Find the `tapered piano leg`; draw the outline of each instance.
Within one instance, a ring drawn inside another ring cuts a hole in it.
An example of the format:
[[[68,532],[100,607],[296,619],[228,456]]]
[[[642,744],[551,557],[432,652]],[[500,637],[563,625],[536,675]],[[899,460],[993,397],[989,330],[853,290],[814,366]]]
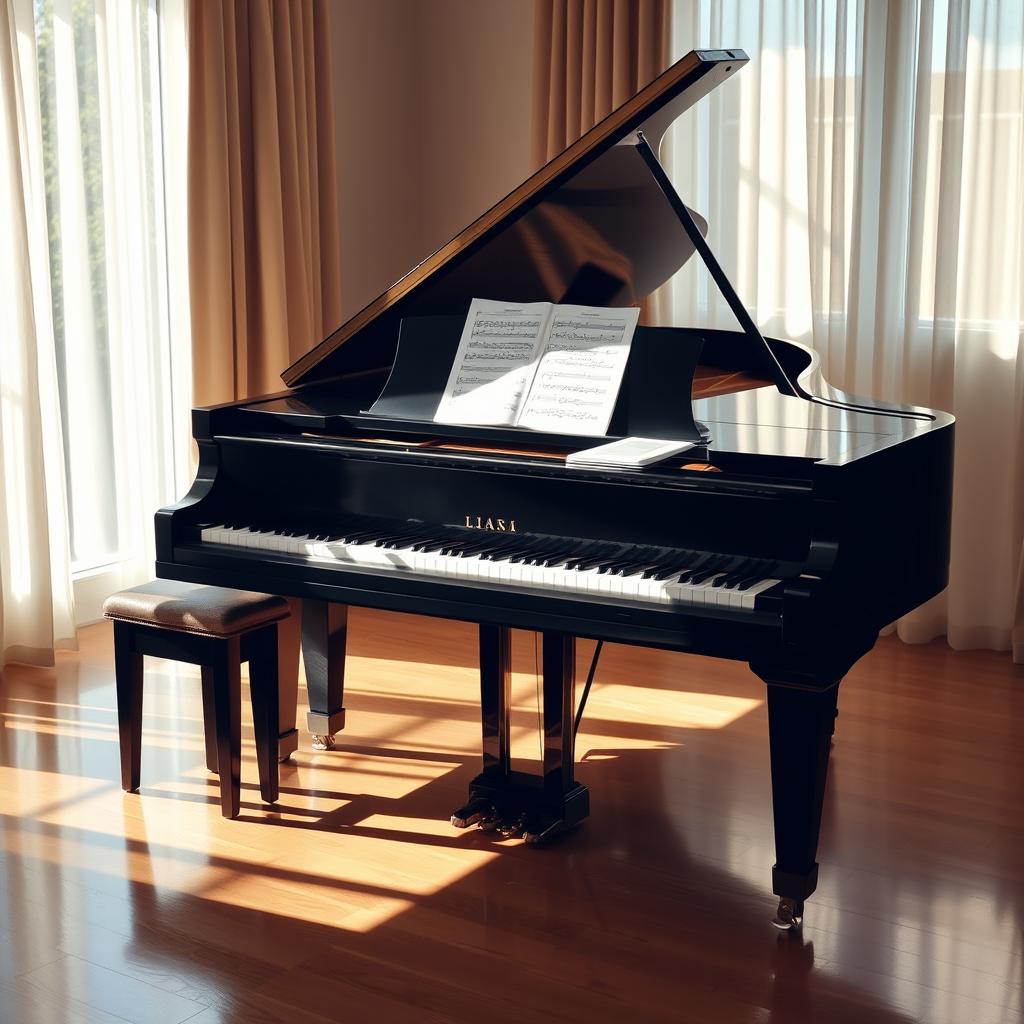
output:
[[[510,720],[511,632],[507,627],[482,623],[479,628],[479,640],[483,774],[505,780],[510,770]]]
[[[334,746],[335,734],[343,729],[345,724],[344,689],[345,653],[347,626],[347,606],[316,600],[304,600],[302,610],[301,643],[310,710],[307,716],[307,727],[312,736],[314,749],[327,750]]]
[[[774,925],[783,929],[795,928],[801,923],[804,901],[816,889],[818,872],[816,857],[829,756],[831,734],[835,719],[838,682],[818,688],[801,688],[780,680],[765,678],[768,688],[769,729],[776,854],[776,863],[773,869],[773,892],[781,898]]]
[[[560,795],[568,791],[574,783],[574,746],[573,723],[575,704],[575,641],[573,636],[564,633],[544,632],[542,640],[543,723],[544,732],[543,755],[543,776],[545,790],[552,795]]]
[[[301,627],[301,602],[295,599],[289,601],[291,615],[278,624],[278,643],[279,729],[277,756],[280,762],[286,762],[298,747],[298,735],[296,725]]]
[[[482,770],[475,783],[490,787],[496,792],[503,790],[507,784],[510,772],[510,732],[509,719],[511,663],[511,632],[507,627],[491,624],[480,624],[479,629],[479,657],[482,737]],[[476,823],[487,829],[497,820],[497,812],[493,800],[485,795],[471,796],[469,802],[452,813],[451,821],[456,828],[466,828]]]

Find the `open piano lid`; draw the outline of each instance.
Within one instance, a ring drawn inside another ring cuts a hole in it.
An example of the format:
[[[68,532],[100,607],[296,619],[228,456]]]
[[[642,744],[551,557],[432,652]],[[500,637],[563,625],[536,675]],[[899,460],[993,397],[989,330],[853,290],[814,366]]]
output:
[[[656,154],[666,129],[677,117],[748,61],[742,49],[690,52],[335,331],[281,374],[287,386],[298,387],[388,365],[393,361],[401,319],[412,315],[465,314],[474,295],[524,303],[541,300],[603,306],[634,306],[675,273],[695,250],[662,185],[658,184],[635,146],[638,129]]]

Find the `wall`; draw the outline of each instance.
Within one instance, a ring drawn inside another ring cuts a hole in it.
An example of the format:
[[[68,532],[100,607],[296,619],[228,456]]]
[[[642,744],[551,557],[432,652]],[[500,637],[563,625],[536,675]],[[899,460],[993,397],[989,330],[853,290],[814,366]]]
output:
[[[417,41],[421,190],[420,243],[432,252],[522,182],[532,172],[531,147],[533,0],[435,0],[417,5]]]
[[[342,311],[347,318],[524,180],[533,169],[530,154],[533,0],[336,0],[333,13],[332,44],[342,275]]]
[[[409,268],[408,258],[419,249],[419,197],[412,170],[417,165],[417,138],[412,130],[411,108],[416,87],[412,0],[343,0],[334,4],[331,26],[339,219],[341,238],[341,293],[343,314],[347,319]]]

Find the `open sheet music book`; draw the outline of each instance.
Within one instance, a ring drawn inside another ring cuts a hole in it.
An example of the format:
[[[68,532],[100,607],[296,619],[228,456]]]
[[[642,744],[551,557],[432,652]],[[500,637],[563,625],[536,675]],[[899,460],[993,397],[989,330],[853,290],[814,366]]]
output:
[[[598,435],[606,434],[618,394],[639,315],[638,308],[606,308],[545,303],[520,304],[474,298],[469,311],[453,366],[433,420],[443,423],[517,426],[554,433]]]

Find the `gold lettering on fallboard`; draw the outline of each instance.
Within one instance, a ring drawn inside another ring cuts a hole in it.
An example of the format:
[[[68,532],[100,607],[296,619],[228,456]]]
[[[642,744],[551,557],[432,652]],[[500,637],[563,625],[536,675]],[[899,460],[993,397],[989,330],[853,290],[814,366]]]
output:
[[[486,530],[496,532],[508,532],[513,533],[517,532],[516,520],[467,514],[463,517],[465,528]]]

